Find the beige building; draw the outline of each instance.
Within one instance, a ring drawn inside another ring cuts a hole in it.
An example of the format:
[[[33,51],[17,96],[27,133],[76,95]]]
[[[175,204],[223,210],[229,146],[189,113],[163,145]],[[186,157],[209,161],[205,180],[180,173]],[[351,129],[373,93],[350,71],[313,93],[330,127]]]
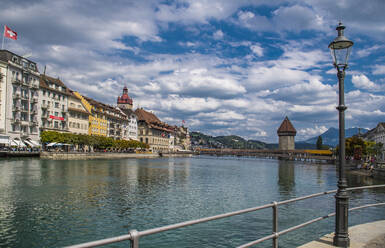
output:
[[[170,150],[170,135],[174,132],[173,127],[165,123],[160,121],[158,117],[154,114],[144,110],[144,109],[140,108],[135,111],[135,113],[138,119],[138,135],[139,141],[149,145],[151,150],[155,152],[164,152]]]
[[[288,118],[287,116],[282,123],[277,131],[277,133],[279,137],[279,150],[294,150],[295,148],[295,142],[294,138],[296,134],[296,131],[294,127]]]
[[[90,113],[87,110],[83,105],[81,100],[82,99],[75,95],[73,91],[69,90],[68,103],[68,120],[69,132],[76,134],[83,134],[88,135],[89,123],[89,117]]]

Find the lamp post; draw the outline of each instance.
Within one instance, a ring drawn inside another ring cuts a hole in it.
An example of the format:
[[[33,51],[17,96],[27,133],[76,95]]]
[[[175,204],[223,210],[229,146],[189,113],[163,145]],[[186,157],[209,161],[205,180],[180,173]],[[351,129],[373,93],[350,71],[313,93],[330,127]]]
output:
[[[353,46],[353,42],[348,39],[344,36],[344,32],[345,26],[340,22],[336,30],[338,31],[338,35],[328,46],[331,52],[333,59],[333,63],[337,70],[337,75],[339,83],[339,104],[337,108],[339,112],[339,165],[338,170],[339,174],[337,195],[335,195],[336,201],[335,235],[333,241],[333,245],[340,247],[349,247],[350,241],[348,231],[348,212],[349,196],[346,190],[347,186],[347,181],[345,175],[345,114],[344,112],[347,108],[344,103],[344,83],[345,71],[348,67],[348,60],[351,48]]]

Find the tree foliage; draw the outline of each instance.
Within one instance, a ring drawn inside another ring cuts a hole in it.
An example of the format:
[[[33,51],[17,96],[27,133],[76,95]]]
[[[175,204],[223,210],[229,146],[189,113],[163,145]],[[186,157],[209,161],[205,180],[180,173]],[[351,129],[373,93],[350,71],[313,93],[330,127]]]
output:
[[[321,150],[323,147],[323,143],[322,138],[323,137],[319,136],[318,137],[316,144],[317,149]]]
[[[79,134],[67,133],[62,133],[54,131],[44,131],[40,133],[41,143],[49,143],[53,142],[83,146],[84,145],[91,146],[97,149],[108,149],[112,148],[119,149],[142,148],[149,148],[149,145],[135,140],[115,140],[110,137],[99,136]]]

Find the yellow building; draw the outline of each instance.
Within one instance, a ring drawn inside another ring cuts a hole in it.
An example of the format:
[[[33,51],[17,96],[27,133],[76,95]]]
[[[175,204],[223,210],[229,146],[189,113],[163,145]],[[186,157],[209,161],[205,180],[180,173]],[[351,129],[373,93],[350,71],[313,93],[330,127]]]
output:
[[[69,90],[68,105],[68,114],[69,112],[68,123],[69,130],[71,133],[78,134],[88,134],[89,130],[89,120],[90,112],[84,107],[80,97],[76,96],[73,91]]]
[[[89,117],[89,121],[88,134],[90,135],[107,136],[107,132],[108,128],[107,118],[101,103],[98,102],[90,98],[81,95],[77,92],[74,92],[74,95],[81,99],[81,101],[86,110],[90,113]]]

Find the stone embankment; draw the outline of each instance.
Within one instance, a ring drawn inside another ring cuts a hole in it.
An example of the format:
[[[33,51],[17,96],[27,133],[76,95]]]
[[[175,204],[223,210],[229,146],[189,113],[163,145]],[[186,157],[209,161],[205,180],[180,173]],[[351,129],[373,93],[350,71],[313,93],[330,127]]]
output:
[[[349,227],[350,248],[376,248],[385,247],[385,220],[381,221],[378,221],[359,225],[351,227]],[[304,245],[298,248],[329,248],[333,247],[333,241],[334,233],[331,233],[317,240]]]
[[[130,158],[148,158],[169,157],[189,157],[193,155],[190,153],[169,153],[165,154],[153,153],[123,153],[101,152],[92,152],[88,153],[70,152],[41,152],[39,157],[43,159],[66,160],[70,160],[93,159],[107,159]]]

